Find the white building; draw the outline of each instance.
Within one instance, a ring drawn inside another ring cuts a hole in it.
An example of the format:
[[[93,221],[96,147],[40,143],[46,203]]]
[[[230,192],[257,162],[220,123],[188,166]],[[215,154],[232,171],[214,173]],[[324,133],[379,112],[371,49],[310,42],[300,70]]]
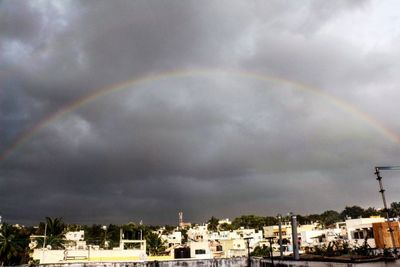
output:
[[[83,241],[84,239],[84,230],[79,230],[81,231],[71,231],[66,233],[65,236],[66,240],[75,241]]]
[[[209,242],[205,240],[200,240],[202,241],[191,241],[189,244],[190,248],[191,258],[202,259],[209,259],[213,258],[213,256],[210,249],[210,246]]]
[[[364,244],[366,238],[368,245],[372,248],[376,247],[374,238],[373,233],[373,228],[372,223],[383,222],[386,220],[381,217],[369,217],[371,218],[366,218],[350,219],[345,221],[346,225],[347,233],[347,238],[351,246],[360,246]]]
[[[161,239],[167,243],[169,247],[177,245],[181,245],[182,241],[182,233],[179,231],[175,231],[173,232],[165,235],[161,235]]]
[[[100,249],[99,246],[86,245],[86,241],[84,241],[84,231],[79,231],[75,232],[69,232],[65,235],[66,239],[65,245],[65,249],[60,249],[54,250],[50,247],[42,248],[34,248],[32,255],[33,260],[39,261],[40,264],[55,263],[78,262],[100,261],[104,262],[109,261],[136,261],[145,259],[147,257],[146,252],[146,241],[142,240],[129,240],[121,239],[118,247],[111,249]],[[35,242],[35,238],[40,236],[34,236],[31,242]],[[125,250],[126,246],[131,248]]]
[[[198,241],[208,241],[208,234],[207,225],[202,225],[200,226],[198,225],[191,228],[187,231],[188,238],[189,240]]]

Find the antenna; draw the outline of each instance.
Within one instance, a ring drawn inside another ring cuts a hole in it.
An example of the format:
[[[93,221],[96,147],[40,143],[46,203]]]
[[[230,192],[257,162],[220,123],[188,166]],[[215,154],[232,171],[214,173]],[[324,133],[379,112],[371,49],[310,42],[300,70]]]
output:
[[[178,213],[179,217],[179,227],[183,227],[183,212],[181,211]]]
[[[390,235],[391,236],[392,246],[395,254],[397,255],[397,249],[394,236],[393,230],[390,222],[389,208],[388,210],[386,199],[384,194],[385,190],[382,183],[382,178],[380,174],[380,170],[400,170],[400,166],[377,166],[379,167],[375,167],[375,174],[377,177],[380,189],[379,191],[381,194],[385,212],[386,212],[387,221]]]

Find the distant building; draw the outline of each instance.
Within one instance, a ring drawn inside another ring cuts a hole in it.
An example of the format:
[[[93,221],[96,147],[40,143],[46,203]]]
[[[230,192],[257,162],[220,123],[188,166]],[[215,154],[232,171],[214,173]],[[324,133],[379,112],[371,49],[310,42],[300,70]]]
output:
[[[169,234],[161,235],[161,239],[165,241],[168,245],[168,247],[169,247],[177,245],[181,245],[182,243],[182,233],[179,231],[175,231]]]
[[[183,213],[181,210],[178,214],[179,218],[179,228],[182,229],[188,227],[192,226],[191,225],[191,223],[189,222],[184,222],[183,219]]]

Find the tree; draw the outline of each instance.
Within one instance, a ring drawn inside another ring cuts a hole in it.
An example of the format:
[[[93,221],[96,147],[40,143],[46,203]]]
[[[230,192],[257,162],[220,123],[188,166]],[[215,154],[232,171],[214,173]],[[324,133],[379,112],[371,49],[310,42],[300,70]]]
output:
[[[253,251],[254,252],[251,252],[250,256],[259,257],[265,257],[270,255],[271,251],[270,247],[264,245],[262,246],[256,246]]]
[[[373,207],[370,207],[364,210],[364,212],[363,217],[380,216],[385,216],[382,212],[377,210]]]
[[[237,229],[241,227],[247,228],[251,229],[262,230],[263,226],[272,225],[276,224],[278,220],[274,217],[266,217],[254,215],[244,215],[239,217],[238,217],[233,220],[232,225],[233,229]]]
[[[341,217],[341,215],[336,211],[332,210],[328,210],[324,212],[320,215],[320,220],[321,224],[325,226],[325,227],[333,224],[342,220]]]
[[[396,217],[400,216],[400,202],[392,202],[391,205],[390,210],[391,216],[395,217],[396,215]]]
[[[112,224],[109,224],[106,231],[106,239],[108,242],[109,247],[114,247],[119,246],[120,236],[120,226]]]
[[[222,231],[229,231],[233,230],[233,228],[231,224],[225,223],[221,223],[223,224],[219,225],[219,230]]]
[[[364,209],[358,206],[354,205],[355,206],[346,206],[344,210],[340,213],[342,220],[344,220],[349,217],[355,219],[363,216],[365,212]]]
[[[207,230],[210,231],[217,231],[218,229],[219,223],[219,219],[215,218],[217,217],[212,216],[209,220],[207,226]]]
[[[165,225],[164,228],[163,233],[161,234],[165,235],[172,234],[174,232],[175,228],[174,226],[169,225]]]
[[[46,217],[47,231],[47,235],[52,236],[59,236],[64,235],[65,224],[64,223],[62,218],[55,218],[53,219],[49,217]]]
[[[278,224],[278,219],[276,217],[268,216],[264,218],[264,225],[262,226],[270,226]]]
[[[160,255],[165,251],[166,247],[166,242],[161,239],[158,235],[158,234],[151,232],[147,232],[145,237],[146,241],[146,245],[148,253],[152,256],[156,256]]]
[[[299,215],[297,215],[297,220],[298,224],[303,225],[308,224],[309,222],[309,220],[307,216]]]
[[[96,224],[94,224],[90,226],[84,226],[85,239],[87,243],[87,244],[94,245],[102,245],[104,240],[105,232],[105,230],[103,230],[102,225]]]
[[[65,242],[66,242],[64,234],[65,234],[65,228],[66,226],[63,221],[62,218],[55,218],[53,219],[49,217],[46,217],[46,223],[41,222],[39,226],[40,230],[41,233],[46,236],[45,239],[46,240],[42,239],[37,240],[38,242],[38,247],[42,246],[44,241],[46,246],[48,245],[53,249],[60,249],[64,248]]]
[[[0,266],[9,265],[18,265],[22,263],[23,256],[24,252],[24,247],[20,245],[23,240],[19,240],[16,231],[13,226],[3,223],[0,227],[1,227],[0,232]]]

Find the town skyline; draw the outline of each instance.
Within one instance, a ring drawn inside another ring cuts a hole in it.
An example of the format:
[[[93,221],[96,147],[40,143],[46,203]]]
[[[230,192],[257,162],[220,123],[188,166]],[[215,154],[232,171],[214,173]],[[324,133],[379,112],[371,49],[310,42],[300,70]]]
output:
[[[177,220],[174,222],[170,222],[148,223],[139,218],[131,218],[131,220],[125,221],[73,221],[69,221],[68,218],[51,216],[46,216],[45,219],[50,218],[58,219],[67,225],[116,225],[133,224],[139,226],[153,226],[157,227],[166,226],[175,226],[185,228],[181,225],[205,225],[211,221],[220,220],[218,221],[230,220],[238,225],[240,225],[247,221],[251,224],[257,223],[258,227],[265,225],[276,224],[280,215],[283,221],[288,221],[291,215],[296,215],[298,218],[298,224],[306,224],[319,222],[321,225],[330,226],[335,223],[351,218],[355,219],[357,218],[382,217],[386,217],[387,215],[384,208],[367,207],[363,207],[356,205],[347,205],[341,210],[327,210],[318,213],[302,214],[290,212],[287,213],[283,212],[274,215],[272,214],[241,214],[233,217],[221,216],[215,214],[208,218],[204,218],[199,221],[193,221],[185,217],[183,211],[177,212]],[[23,225],[27,227],[37,226],[43,223],[43,218],[33,223],[24,224],[23,221],[18,221],[8,220],[0,215],[0,223]],[[392,218],[400,216],[400,202],[392,202],[388,204],[389,212],[389,216]]]

